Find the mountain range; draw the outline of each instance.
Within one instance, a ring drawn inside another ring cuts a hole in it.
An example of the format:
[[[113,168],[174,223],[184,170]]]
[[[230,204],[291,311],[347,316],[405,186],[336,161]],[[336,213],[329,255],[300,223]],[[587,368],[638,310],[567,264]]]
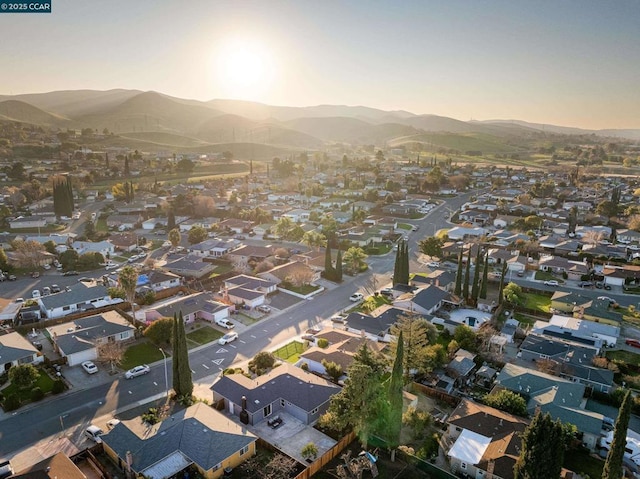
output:
[[[172,147],[205,149],[209,146],[235,145],[266,145],[282,150],[316,150],[335,143],[397,147],[412,143],[427,143],[433,147],[480,151],[487,153],[515,152],[526,147],[526,140],[543,138],[547,135],[593,135],[640,140],[640,129],[618,130],[593,130],[532,123],[516,120],[463,121],[435,115],[419,115],[404,111],[388,111],[362,106],[322,105],[303,107],[284,107],[239,100],[213,100],[207,102],[178,98],[151,91],[117,89],[106,91],[87,90],[61,91],[0,97],[0,119],[56,128],[91,128],[101,131],[105,129],[149,149]]]

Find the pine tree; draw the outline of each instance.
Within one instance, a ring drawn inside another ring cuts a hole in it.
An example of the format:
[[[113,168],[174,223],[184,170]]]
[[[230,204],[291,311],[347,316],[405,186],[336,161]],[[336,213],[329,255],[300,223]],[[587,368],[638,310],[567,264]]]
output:
[[[343,278],[342,263],[342,254],[340,249],[338,249],[336,262],[335,271],[335,282],[342,282]]]
[[[193,391],[193,386],[192,373],[190,368],[186,338],[184,321],[182,313],[181,311],[179,315],[178,331],[180,342],[179,349],[180,359],[178,372],[179,376],[180,392],[178,396],[191,398]]]
[[[506,261],[503,265],[501,273],[499,288],[499,292],[498,303],[500,306],[503,302],[504,298],[503,289],[504,291],[504,283],[507,269],[507,265]]]
[[[629,423],[631,411],[631,406],[632,398],[629,390],[627,391],[619,410],[618,416],[615,423],[613,440],[605,462],[602,475],[602,479],[618,479],[623,477],[623,459],[625,450],[627,431]]]
[[[178,351],[179,347],[178,328],[178,318],[176,313],[174,313],[172,335],[172,352],[173,356],[172,365],[172,383],[174,391],[176,391],[176,395],[179,388],[179,356]]]
[[[327,244],[325,251],[324,277],[330,280],[335,280],[336,272],[332,264],[331,254],[331,250],[329,245]]]
[[[530,424],[522,435],[522,445],[520,455],[514,468],[514,479],[559,479],[564,460],[565,440],[564,430],[561,421],[553,421],[548,413],[544,414],[538,411]]]
[[[392,448],[391,460],[394,461],[395,457],[395,449],[400,443],[400,438],[402,423],[403,397],[403,375],[404,353],[404,347],[403,332],[400,330],[396,350],[396,354],[389,383],[388,395],[389,407],[389,414],[387,428],[387,445]]]
[[[463,286],[463,298],[466,302],[469,297],[469,288],[470,276],[471,254],[471,248],[468,249],[466,268],[465,271]]]
[[[472,287],[472,291],[471,296],[474,303],[477,303],[479,292],[480,271],[482,264],[482,254],[480,246],[478,245],[475,263],[474,273]]]
[[[485,257],[484,264],[482,282],[479,296],[483,299],[487,299],[488,277],[488,252]]]
[[[461,249],[458,256],[458,265],[456,274],[454,294],[457,296],[460,296],[462,291],[463,263],[462,258],[464,256]]]

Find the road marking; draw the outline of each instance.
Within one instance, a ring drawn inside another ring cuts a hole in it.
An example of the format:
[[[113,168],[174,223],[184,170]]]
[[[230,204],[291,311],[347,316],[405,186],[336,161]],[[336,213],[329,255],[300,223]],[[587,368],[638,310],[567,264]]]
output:
[[[276,323],[278,322],[274,323],[277,325],[275,326],[280,326],[280,323]]]
[[[132,392],[130,389],[128,392],[131,396]]]
[[[208,370],[209,368],[206,364],[202,364],[203,367]]]
[[[229,345],[233,348],[236,349],[238,348],[234,345]]]
[[[256,339],[256,336],[254,335],[249,335],[254,339]]]
[[[223,364],[221,363],[225,360],[221,358],[220,359],[212,360],[212,362],[213,362],[217,365]]]
[[[262,330],[266,333],[268,333],[268,330],[264,329]]]
[[[243,340],[238,341],[243,344],[245,344],[247,343]]]
[[[153,382],[154,386],[158,386],[157,382],[153,381],[155,382]]]
[[[195,371],[193,370],[190,371],[192,372],[190,373],[195,374]]]
[[[217,354],[227,353],[228,351],[228,350],[224,348],[220,348],[216,351],[216,355]]]

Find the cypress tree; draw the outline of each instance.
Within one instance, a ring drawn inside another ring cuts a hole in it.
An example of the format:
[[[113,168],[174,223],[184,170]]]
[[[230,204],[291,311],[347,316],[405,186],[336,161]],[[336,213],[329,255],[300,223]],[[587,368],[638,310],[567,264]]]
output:
[[[613,440],[604,465],[602,479],[618,479],[623,477],[623,458],[625,450],[627,431],[629,423],[631,411],[631,398],[630,391],[627,391],[619,410],[618,416],[615,423]]]
[[[466,302],[467,301],[469,297],[469,289],[470,275],[471,253],[471,248],[469,247],[467,256],[467,260],[464,278],[463,289],[463,298]]]
[[[482,266],[482,255],[480,246],[478,245],[475,263],[474,273],[472,287],[472,291],[471,295],[474,303],[477,303],[479,292],[480,270]]]
[[[332,265],[331,252],[330,246],[327,244],[325,251],[324,277],[330,280],[335,280],[336,272]]]
[[[484,264],[482,281],[481,285],[480,294],[479,293],[480,298],[485,299],[487,298],[487,290],[488,284],[487,286],[488,278],[488,252],[485,257]]]
[[[462,259],[463,255],[461,249],[458,256],[458,265],[456,274],[454,294],[457,296],[460,296],[462,291],[463,262]]]
[[[168,213],[167,220],[167,231],[170,231],[176,227],[175,220],[175,215],[173,211],[173,209],[170,209]]]
[[[179,347],[178,328],[178,320],[177,315],[178,314],[174,313],[172,335],[172,352],[173,356],[172,365],[172,382],[173,388],[177,395],[179,389],[179,370],[178,372],[179,364],[179,356],[178,351]]]
[[[178,380],[179,390],[176,391],[177,396],[181,397],[190,398],[193,392],[193,385],[191,369],[190,369],[183,316],[181,310],[178,317],[177,333],[178,335],[178,350],[179,362],[177,372],[178,370]]]
[[[395,449],[400,443],[400,438],[402,423],[403,397],[403,376],[404,350],[403,331],[401,330],[399,334],[398,339],[395,358],[389,383],[388,397],[389,405],[388,430],[387,440],[388,444],[392,449],[392,462],[395,458]]]
[[[335,273],[335,281],[338,282],[342,282],[343,278],[342,263],[342,254],[340,249],[338,249],[336,262]]]
[[[514,479],[558,479],[560,475],[564,458],[565,438],[561,421],[554,422],[549,414],[538,412],[523,434],[521,452],[514,468]]]

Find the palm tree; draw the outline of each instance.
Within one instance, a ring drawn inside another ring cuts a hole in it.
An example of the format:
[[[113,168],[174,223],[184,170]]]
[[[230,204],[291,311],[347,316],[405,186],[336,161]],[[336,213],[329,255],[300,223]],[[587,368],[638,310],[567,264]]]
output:
[[[132,309],[132,315],[135,321],[135,309],[134,304],[135,294],[137,283],[138,277],[138,273],[134,267],[128,265],[123,268],[119,273],[118,278],[119,284],[125,293],[127,300],[130,304]]]
[[[168,238],[174,248],[176,248],[180,242],[181,240],[181,236],[180,232],[177,228],[173,228],[175,229],[170,230],[168,236]]]
[[[315,231],[309,231],[304,234],[301,242],[311,248],[315,248],[319,252],[319,248],[326,245],[326,237],[322,233]]]

